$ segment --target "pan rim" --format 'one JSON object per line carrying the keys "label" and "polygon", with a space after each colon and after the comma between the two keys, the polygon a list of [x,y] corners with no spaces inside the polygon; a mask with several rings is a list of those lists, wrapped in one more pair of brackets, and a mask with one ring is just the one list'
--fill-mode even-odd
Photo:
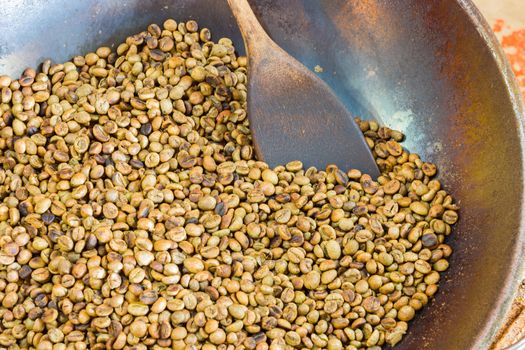
{"label": "pan rim", "polygon": [[[525,105],[519,85],[503,50],[493,31],[479,10],[471,0],[457,0],[459,4],[487,45],[494,59],[506,88],[509,99],[516,118],[517,130],[520,143],[522,183],[521,190],[522,195],[520,209],[520,222],[517,234],[517,240],[508,264],[509,269],[500,293],[494,302],[493,307],[484,325],[474,341],[472,349],[487,349],[497,340],[498,332],[504,323],[506,315],[510,309],[519,285],[525,277],[525,257],[522,253],[525,249],[525,200],[523,196],[525,187]],[[512,346],[507,350],[517,350],[525,347],[525,338]]]}

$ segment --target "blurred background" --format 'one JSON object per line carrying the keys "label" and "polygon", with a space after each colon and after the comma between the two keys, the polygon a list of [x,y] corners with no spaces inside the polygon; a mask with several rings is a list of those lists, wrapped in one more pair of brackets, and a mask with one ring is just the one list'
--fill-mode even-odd
{"label": "blurred background", "polygon": [[494,30],[508,57],[525,97],[525,0],[473,0]]}

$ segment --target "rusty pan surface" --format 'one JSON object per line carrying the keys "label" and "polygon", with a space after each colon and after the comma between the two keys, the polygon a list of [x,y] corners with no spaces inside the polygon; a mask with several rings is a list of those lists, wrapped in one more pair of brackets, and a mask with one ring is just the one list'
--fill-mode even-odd
{"label": "rusty pan surface", "polygon": [[[364,118],[378,120],[407,134],[406,147],[438,165],[441,170],[440,179],[458,200],[461,207],[461,219],[449,241],[455,250],[449,269],[442,280],[436,299],[416,317],[398,349],[487,349],[503,319],[522,271],[524,232],[524,152],[523,105],[513,76],[490,30],[469,0],[286,0],[252,0],[252,4],[263,25],[278,44],[310,68],[319,65],[325,70],[320,75],[336,92],[351,112]],[[33,66],[47,58],[60,62],[104,44],[116,44],[129,34],[142,30],[151,22],[162,23],[168,16],[180,20],[192,18],[212,29],[215,38],[230,35],[241,49],[242,40],[225,1],[219,0],[12,0],[3,2],[0,8],[0,74],[18,75],[25,66]]]}

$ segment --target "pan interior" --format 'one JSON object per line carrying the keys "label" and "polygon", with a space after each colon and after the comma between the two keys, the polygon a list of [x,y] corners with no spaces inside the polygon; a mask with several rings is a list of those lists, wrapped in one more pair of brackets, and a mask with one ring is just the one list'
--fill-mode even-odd
{"label": "pan interior", "polygon": [[[329,0],[319,1],[297,0],[253,0],[252,4],[263,25],[278,44],[310,68],[319,65],[324,69],[319,75],[331,86],[351,112],[366,119],[375,119],[406,134],[405,147],[420,154],[422,158],[436,163],[441,171],[439,178],[461,205],[461,219],[448,242],[455,248],[450,267],[442,280],[436,299],[417,316],[399,349],[487,349],[491,337],[500,322],[517,280],[518,254],[523,248],[523,229],[521,223],[523,212],[523,126],[520,119],[523,113],[517,90],[499,51],[468,1],[370,0]],[[97,0],[75,1],[62,0],[32,1],[12,0],[0,7],[0,73],[15,76],[26,66],[34,66],[46,58],[61,62],[105,44],[117,44],[128,35],[142,30],[150,23],[160,23],[170,17],[180,20],[194,18],[202,25],[212,29],[215,39],[224,36],[232,37],[238,48],[242,48],[242,40],[225,1],[207,0]]]}

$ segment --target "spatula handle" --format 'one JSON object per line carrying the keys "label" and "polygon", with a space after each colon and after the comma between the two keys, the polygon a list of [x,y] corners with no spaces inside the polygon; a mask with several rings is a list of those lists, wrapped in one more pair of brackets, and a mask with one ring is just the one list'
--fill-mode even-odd
{"label": "spatula handle", "polygon": [[227,0],[230,8],[239,26],[247,50],[249,54],[256,54],[268,49],[269,46],[277,46],[268,35],[259,22],[247,0]]}

